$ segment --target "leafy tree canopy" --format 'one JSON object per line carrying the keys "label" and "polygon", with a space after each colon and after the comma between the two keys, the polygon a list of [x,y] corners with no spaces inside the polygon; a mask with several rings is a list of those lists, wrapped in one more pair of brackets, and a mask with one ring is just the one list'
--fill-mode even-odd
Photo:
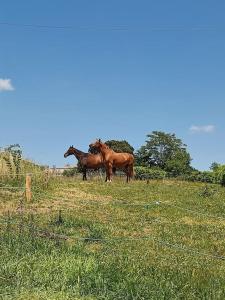
{"label": "leafy tree canopy", "polygon": [[[116,152],[120,153],[123,152],[129,153],[133,154],[134,150],[134,148],[125,140],[120,140],[122,141],[116,140],[109,140],[105,142],[110,148]],[[97,153],[96,149],[89,149],[89,152],[92,153]]]}
{"label": "leafy tree canopy", "polygon": [[152,133],[147,135],[148,140],[147,140],[145,145],[144,145],[137,151],[136,156],[136,163],[140,165],[147,166],[152,166],[160,168],[169,172],[174,175],[178,175],[183,173],[187,171],[190,167],[191,158],[189,153],[187,151],[186,146],[181,139],[177,138],[174,134],[167,133],[159,131],[153,131]]}
{"label": "leafy tree canopy", "polygon": [[131,153],[131,155],[134,151],[134,148],[125,140],[120,140],[122,141],[116,140],[109,140],[104,143],[107,144],[110,148],[116,152],[120,153],[122,152]]}
{"label": "leafy tree canopy", "polygon": [[217,171],[221,165],[219,163],[215,162],[213,162],[210,167],[211,170],[213,171]]}

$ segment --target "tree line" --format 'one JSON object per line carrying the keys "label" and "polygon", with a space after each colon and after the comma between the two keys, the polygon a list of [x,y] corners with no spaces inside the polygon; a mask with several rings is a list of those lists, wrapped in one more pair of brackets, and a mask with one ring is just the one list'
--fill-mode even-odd
{"label": "tree line", "polygon": [[[200,171],[192,167],[191,164],[192,159],[187,149],[187,145],[179,138],[175,134],[167,133],[160,131],[154,131],[148,135],[147,133],[145,144],[140,147],[136,152],[133,146],[129,144],[129,142],[125,140],[109,140],[105,142],[108,146],[116,152],[123,152],[132,153],[135,158],[135,171],[137,179],[159,179],[167,177],[175,177],[186,180],[193,181],[199,181],[213,183],[219,183],[225,187],[225,165],[214,162],[211,164],[210,171]],[[16,175],[21,171],[22,151],[19,144],[15,144],[3,149],[1,149],[0,158],[11,173],[14,171]],[[79,162],[78,167],[69,173],[70,177],[75,172],[79,170]],[[89,149],[89,152],[95,153],[95,149]],[[30,161],[28,165],[33,165]]]}
{"label": "tree line", "polygon": [[133,153],[135,157],[135,165],[138,166],[147,167],[156,169],[160,169],[170,173],[175,176],[191,171],[194,167],[191,167],[191,157],[187,150],[187,145],[184,144],[181,139],[177,138],[174,134],[167,133],[160,131],[153,131],[152,133],[147,135],[147,139],[143,145],[135,152],[133,147],[125,140],[120,141],[116,140],[111,140],[104,142],[112,149],[117,152],[124,152]]}

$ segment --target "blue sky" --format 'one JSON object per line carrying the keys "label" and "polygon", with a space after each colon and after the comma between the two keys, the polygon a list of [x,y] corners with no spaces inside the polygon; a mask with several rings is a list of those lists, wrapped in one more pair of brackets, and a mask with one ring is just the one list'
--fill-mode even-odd
{"label": "blue sky", "polygon": [[64,159],[63,154],[71,144],[84,151],[88,149],[88,144],[97,137],[104,139],[126,139],[137,149],[144,144],[147,134],[154,130],[162,130],[166,132],[174,133],[186,143],[193,159],[192,165],[200,169],[208,169],[213,160],[225,164],[225,57],[225,2],[204,0],[192,1],[149,1],[116,0],[112,1],[73,1],[42,1],[1,1],[0,23],[0,147],[18,142],[23,148],[25,156],[43,164],[62,166],[66,163],[75,163],[73,158]]}

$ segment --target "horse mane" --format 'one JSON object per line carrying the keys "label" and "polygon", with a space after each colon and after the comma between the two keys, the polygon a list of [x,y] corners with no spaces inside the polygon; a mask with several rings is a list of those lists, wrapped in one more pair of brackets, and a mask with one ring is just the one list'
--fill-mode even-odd
{"label": "horse mane", "polygon": [[83,156],[88,156],[89,154],[90,153],[86,153],[74,147],[73,148],[74,150],[78,155]]}
{"label": "horse mane", "polygon": [[103,146],[104,144],[104,148],[108,150],[109,151],[116,153],[113,149],[112,149],[106,144],[102,142],[101,142]]}
{"label": "horse mane", "polygon": [[100,142],[102,146],[103,144],[104,148],[111,150],[112,150],[108,145],[102,142]]}

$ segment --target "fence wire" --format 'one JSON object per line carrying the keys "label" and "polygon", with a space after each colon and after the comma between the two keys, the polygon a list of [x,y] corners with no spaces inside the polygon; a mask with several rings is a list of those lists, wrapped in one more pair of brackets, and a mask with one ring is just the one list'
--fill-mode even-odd
{"label": "fence wire", "polygon": [[[218,216],[206,213],[203,213],[192,209],[184,208],[178,205],[173,204],[168,202],[164,202],[159,200],[150,202],[132,203],[124,202],[124,200],[118,200],[114,201],[104,202],[93,200],[88,200],[90,201],[74,198],[69,198],[48,196],[50,195],[46,196],[50,199],[60,201],[60,200],[69,201],[74,200],[79,201],[79,204],[89,205],[93,204],[94,205],[100,205],[105,206],[110,205],[121,206],[128,207],[126,206],[133,207],[142,207],[146,209],[148,209],[152,207],[162,207],[163,205],[172,207],[198,215],[203,217],[216,219],[225,221],[225,217],[223,216]],[[62,210],[64,210],[63,207]]]}
{"label": "fence wire", "polygon": [[[40,237],[61,239],[73,241],[81,241],[100,242],[104,243],[109,242],[118,242],[147,241],[151,241],[156,243],[162,246],[181,251],[193,256],[197,256],[206,257],[212,259],[221,260],[225,261],[225,256],[221,255],[216,255],[209,253],[201,251],[179,244],[174,244],[170,242],[163,240],[157,238],[152,236],[134,237],[120,237],[104,238],[76,237],[70,237],[65,235],[61,235],[51,232],[41,230],[34,226],[34,224],[26,225],[22,225],[28,228],[31,228],[38,233]],[[120,200],[105,202],[101,202],[93,200],[81,200],[73,198],[55,197],[47,195],[39,194],[54,200],[59,200],[69,201],[74,200],[79,201],[79,204],[90,205],[114,205],[128,207],[143,207],[147,209],[154,207],[162,207],[163,205],[181,210],[198,215],[203,217],[212,218],[219,220],[225,220],[225,216],[217,216],[206,213],[203,213],[192,209],[184,208],[178,205],[172,203],[164,202],[159,200],[151,202],[141,203],[133,203],[125,202],[125,200]],[[9,218],[8,220],[0,220],[1,224],[6,224],[9,226],[12,224],[16,225],[20,225],[23,220],[17,221],[13,221]],[[22,187],[15,187],[6,185],[8,186],[0,186],[0,189],[11,189],[24,191],[26,189]],[[47,174],[43,170],[40,174]],[[21,174],[21,176],[27,175],[27,173]],[[60,210],[65,210],[67,209],[60,208]],[[36,172],[32,174],[38,174]]]}
{"label": "fence wire", "polygon": [[225,256],[221,255],[215,255],[210,253],[197,250],[186,246],[181,244],[174,244],[170,242],[163,240],[157,238],[153,236],[133,237],[127,236],[129,237],[123,237],[101,238],[97,238],[74,236],[70,237],[65,235],[38,229],[33,223],[27,224],[21,224],[21,221],[25,222],[23,219],[19,221],[12,220],[8,219],[9,220],[0,220],[1,224],[4,224],[8,226],[13,225],[18,225],[24,228],[32,229],[34,234],[36,233],[37,236],[43,238],[73,241],[92,242],[102,242],[100,243],[114,242],[118,243],[125,242],[148,241],[152,241],[164,247],[174,249],[178,251],[184,252],[192,256],[199,256],[208,258],[213,259],[225,261]]}

